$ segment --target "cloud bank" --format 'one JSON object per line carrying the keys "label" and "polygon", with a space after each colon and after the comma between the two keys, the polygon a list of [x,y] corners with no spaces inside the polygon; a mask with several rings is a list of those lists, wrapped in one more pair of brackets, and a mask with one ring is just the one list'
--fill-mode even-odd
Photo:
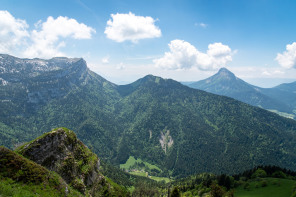
{"label": "cloud bank", "polygon": [[296,42],[294,42],[291,44],[286,45],[286,51],[285,51],[281,54],[282,53],[278,53],[276,59],[275,59],[282,67],[287,68],[296,68]]}
{"label": "cloud bank", "polygon": [[225,66],[227,63],[232,61],[232,57],[233,53],[229,46],[218,43],[209,44],[207,52],[203,53],[198,50],[192,45],[190,43],[183,40],[172,40],[169,45],[170,51],[165,53],[163,57],[158,59],[153,60],[156,66],[156,67],[160,67],[166,69],[174,70],[181,69],[189,69],[194,67],[203,70],[214,70]]}
{"label": "cloud bank", "polygon": [[82,23],[78,23],[75,19],[60,16],[55,19],[51,16],[47,18],[46,22],[39,21],[35,24],[35,28],[30,32],[28,31],[29,27],[25,20],[15,19],[9,12],[5,11],[0,11],[0,53],[8,53],[12,54],[18,51],[20,56],[31,57],[35,57],[48,58],[56,56],[61,56],[65,55],[60,51],[61,48],[66,46],[65,40],[70,38],[75,40],[80,39],[90,39],[95,31],[94,29]]}
{"label": "cloud bank", "polygon": [[156,38],[161,36],[161,30],[156,26],[155,25],[155,20],[151,17],[147,16],[145,17],[141,16],[137,16],[130,12],[127,14],[111,14],[111,19],[107,21],[107,25],[104,32],[108,38],[117,42],[132,41],[130,42],[136,43],[140,40],[143,39],[152,38]]}

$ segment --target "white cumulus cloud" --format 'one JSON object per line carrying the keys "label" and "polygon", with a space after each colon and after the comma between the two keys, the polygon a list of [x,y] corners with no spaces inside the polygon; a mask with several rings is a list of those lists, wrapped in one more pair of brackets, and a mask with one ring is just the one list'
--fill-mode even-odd
{"label": "white cumulus cloud", "polygon": [[218,43],[209,44],[207,52],[205,53],[200,52],[196,47],[187,42],[183,40],[172,40],[169,45],[170,51],[165,53],[163,57],[158,59],[154,59],[153,62],[155,63],[156,67],[160,67],[166,69],[170,69],[174,70],[179,69],[189,69],[194,67],[203,70],[214,70],[225,66],[227,63],[232,61],[232,57],[234,53],[232,51],[229,46]]}
{"label": "white cumulus cloud", "polygon": [[59,17],[55,19],[51,16],[46,19],[48,20],[43,23],[39,21],[36,26],[40,26],[40,30],[33,30],[31,34],[32,45],[25,50],[24,55],[27,57],[41,57],[46,58],[56,56],[60,56],[64,54],[58,49],[65,47],[66,43],[61,38],[84,39],[89,39],[92,37],[92,33],[96,33],[94,29],[82,23],[78,23],[75,19],[73,19],[66,17],[59,16]]}
{"label": "white cumulus cloud", "polygon": [[13,16],[7,11],[0,11],[0,52],[3,53],[10,53],[17,48],[24,42],[26,37],[29,37],[29,34],[27,30],[28,26],[28,25],[25,20],[17,19]]}
{"label": "white cumulus cloud", "polygon": [[67,45],[67,39],[90,39],[95,31],[94,29],[82,23],[78,23],[75,19],[70,18],[61,16],[55,19],[50,16],[44,23],[40,20],[35,23],[33,28],[30,31],[29,26],[25,20],[21,19],[17,19],[11,14],[7,11],[0,11],[0,53],[8,53],[8,54],[32,58],[30,57],[50,58],[54,56],[61,56],[65,55],[59,50]]}
{"label": "white cumulus cloud", "polygon": [[145,17],[141,16],[137,16],[130,12],[127,14],[111,14],[112,19],[107,20],[107,25],[104,32],[108,38],[117,42],[123,42],[128,40],[134,42],[134,43],[138,42],[138,40],[142,39],[160,37],[161,35],[161,31],[158,27],[154,25],[155,21],[152,17],[148,16]]}
{"label": "white cumulus cloud", "polygon": [[281,54],[282,53],[278,53],[276,59],[281,66],[285,68],[296,68],[296,42],[294,42],[291,44],[286,45],[286,51],[285,51]]}

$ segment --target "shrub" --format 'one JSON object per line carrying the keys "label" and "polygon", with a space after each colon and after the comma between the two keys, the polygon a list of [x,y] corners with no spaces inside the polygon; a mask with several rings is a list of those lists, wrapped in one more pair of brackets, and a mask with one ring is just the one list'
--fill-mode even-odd
{"label": "shrub", "polygon": [[252,174],[251,178],[259,178],[257,177],[262,178],[263,178],[267,176],[267,174],[263,169],[259,168]]}
{"label": "shrub", "polygon": [[249,190],[250,189],[250,185],[247,181],[247,184],[246,182],[243,188],[246,190]]}
{"label": "shrub", "polygon": [[211,187],[211,196],[214,197],[221,197],[225,194],[225,190],[224,192],[223,188],[216,184],[212,184]]}
{"label": "shrub", "polygon": [[286,174],[281,171],[277,171],[273,173],[272,176],[272,177],[279,178],[286,178]]}
{"label": "shrub", "polygon": [[262,188],[263,187],[266,187],[267,185],[267,181],[263,180],[261,183]]}

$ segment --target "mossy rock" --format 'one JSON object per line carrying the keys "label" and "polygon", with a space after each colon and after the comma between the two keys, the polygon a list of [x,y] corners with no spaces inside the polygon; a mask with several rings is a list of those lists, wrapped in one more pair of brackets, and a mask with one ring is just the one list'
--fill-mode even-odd
{"label": "mossy rock", "polygon": [[48,170],[42,166],[4,147],[0,147],[0,179],[2,187],[0,187],[0,193],[2,194],[1,188],[5,190],[5,192],[15,193],[12,188],[15,187],[19,190],[25,193],[30,193],[41,196],[46,193],[51,194],[54,196],[66,196],[71,193],[71,196],[81,196],[78,192],[74,190],[56,173]]}
{"label": "mossy rock", "polygon": [[106,182],[105,178],[99,171],[100,161],[96,154],[92,153],[90,149],[79,140],[74,132],[64,127],[55,129],[50,132],[46,133],[34,140],[19,147],[16,151],[29,159],[45,167],[50,170],[57,172],[66,182],[68,184],[85,195],[92,195],[98,192],[99,194],[103,187],[105,192],[114,193],[112,192],[126,193],[118,187],[115,189],[111,186],[110,181],[104,186],[100,184]]}

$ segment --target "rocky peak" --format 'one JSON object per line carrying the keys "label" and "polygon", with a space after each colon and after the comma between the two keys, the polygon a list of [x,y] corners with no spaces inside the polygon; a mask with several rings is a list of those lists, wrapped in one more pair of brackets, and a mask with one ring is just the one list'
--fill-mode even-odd
{"label": "rocky peak", "polygon": [[31,160],[45,167],[50,170],[57,172],[65,181],[76,189],[83,193],[85,193],[87,189],[91,188],[94,184],[102,179],[102,177],[99,173],[100,162],[97,156],[88,149],[81,141],[77,139],[75,133],[65,128],[58,128],[28,143],[17,149],[17,152],[21,154]]}
{"label": "rocky peak", "polygon": [[53,71],[62,69],[66,69],[77,63],[82,62],[86,65],[85,61],[81,58],[76,58],[56,57],[48,60],[36,58],[32,59],[26,59],[18,58],[13,56],[2,54],[0,54],[0,74],[7,74],[11,75],[14,74],[16,75],[20,73],[20,74],[24,75],[32,73],[36,74],[44,72]]}
{"label": "rocky peak", "polygon": [[236,79],[236,76],[231,72],[227,69],[223,67],[223,68],[220,69],[216,75],[220,77],[220,78],[229,79],[227,80]]}
{"label": "rocky peak", "polygon": [[[17,99],[23,101],[22,105],[34,111],[40,106],[47,103],[52,99],[57,99],[67,95],[69,91],[78,86],[85,85],[91,77],[90,72],[84,59],[80,58],[74,58],[58,57],[47,60],[37,58],[31,59],[23,59],[7,55],[0,54],[0,86],[4,87],[6,92],[5,96],[0,100],[13,100]],[[15,97],[14,91],[19,92],[21,96]]]}

